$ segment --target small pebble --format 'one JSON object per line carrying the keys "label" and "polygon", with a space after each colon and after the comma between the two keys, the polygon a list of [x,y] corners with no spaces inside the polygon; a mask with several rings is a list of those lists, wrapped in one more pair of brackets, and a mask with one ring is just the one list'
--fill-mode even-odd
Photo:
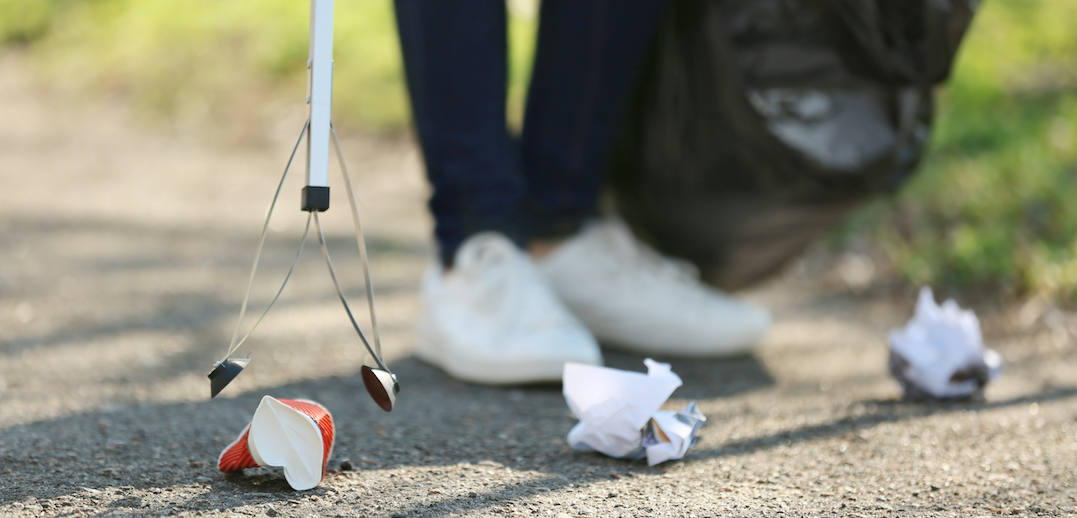
{"label": "small pebble", "polygon": [[345,460],[340,463],[340,470],[343,471],[350,471],[354,470],[354,466],[352,462],[349,460]]}

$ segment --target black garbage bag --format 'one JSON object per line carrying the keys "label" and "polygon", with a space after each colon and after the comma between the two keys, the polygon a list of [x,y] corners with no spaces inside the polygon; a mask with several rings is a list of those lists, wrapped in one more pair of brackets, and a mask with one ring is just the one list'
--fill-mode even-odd
{"label": "black garbage bag", "polygon": [[913,174],[928,142],[933,111],[933,88],[947,78],[958,46],[973,16],[976,0],[670,0],[669,9],[616,142],[611,163],[610,191],[617,210],[636,231],[663,252],[695,262],[708,282],[727,289],[739,288],[776,272],[867,199],[894,191]]}

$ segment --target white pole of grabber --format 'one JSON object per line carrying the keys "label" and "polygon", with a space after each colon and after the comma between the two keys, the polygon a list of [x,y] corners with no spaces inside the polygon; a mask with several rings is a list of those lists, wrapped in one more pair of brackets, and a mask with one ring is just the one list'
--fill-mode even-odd
{"label": "white pole of grabber", "polygon": [[307,142],[307,160],[306,183],[303,199],[304,210],[324,210],[328,208],[328,172],[332,94],[333,62],[332,54],[333,44],[333,24],[334,0],[311,0],[310,34],[309,45],[308,80],[309,128]]}

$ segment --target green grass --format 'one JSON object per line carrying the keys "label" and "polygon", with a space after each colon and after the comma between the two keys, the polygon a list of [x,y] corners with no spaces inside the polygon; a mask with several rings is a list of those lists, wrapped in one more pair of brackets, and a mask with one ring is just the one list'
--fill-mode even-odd
{"label": "green grass", "polygon": [[948,285],[957,288],[987,288],[1021,297],[1035,292],[1053,299],[1077,301],[1077,65],[1077,34],[1067,25],[1077,17],[1077,2],[1045,2],[1030,0],[988,0],[984,4],[963,47],[951,81],[942,92],[931,150],[919,175],[895,199],[874,205],[853,221],[854,234],[867,234],[902,275],[914,282]]}
{"label": "green grass", "polygon": [[[28,43],[42,76],[50,83],[77,92],[123,94],[148,118],[193,120],[206,124],[257,124],[265,121],[256,118],[269,107],[302,101],[305,94],[305,63],[307,58],[309,2],[289,0],[0,0],[0,43]],[[387,0],[366,0],[337,3],[335,17],[335,67],[334,118],[343,125],[375,132],[399,132],[408,126],[409,117],[391,1]],[[517,2],[511,21],[510,117],[519,122],[533,43],[535,19],[526,15],[528,1]]]}
{"label": "green grass", "polygon": [[54,14],[53,3],[42,0],[0,0],[0,44],[25,43],[39,38],[44,35]]}
{"label": "green grass", "polygon": [[[1036,293],[1059,300],[1077,301],[1077,32],[1071,28],[1077,17],[1077,0],[986,0],[959,56],[952,79],[941,95],[932,148],[920,173],[897,197],[875,203],[853,218],[838,236],[868,238],[901,276],[912,282],[991,290],[1023,296]],[[118,95],[132,102],[147,118],[225,128],[225,133],[263,130],[285,107],[301,106],[305,85],[308,3],[301,0],[0,0],[0,43],[27,47],[44,83],[94,95]],[[337,4],[335,120],[356,130],[395,133],[408,128],[408,113],[390,0],[362,0]],[[513,0],[510,38],[511,62],[508,117],[519,125],[535,31],[532,0]]]}

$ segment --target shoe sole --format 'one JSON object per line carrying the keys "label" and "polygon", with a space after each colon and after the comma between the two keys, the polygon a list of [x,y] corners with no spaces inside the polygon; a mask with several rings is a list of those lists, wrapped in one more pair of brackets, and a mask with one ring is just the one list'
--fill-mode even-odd
{"label": "shoe sole", "polygon": [[[560,361],[516,363],[488,362],[480,360],[468,360],[436,351],[434,347],[425,347],[419,344],[414,351],[415,356],[422,361],[442,370],[455,379],[465,382],[488,385],[506,385],[540,383],[558,383],[562,381],[564,366],[567,361]],[[601,358],[595,365],[602,365]],[[576,363],[589,363],[584,360]]]}
{"label": "shoe sole", "polygon": [[695,358],[703,359],[708,358],[720,359],[750,355],[765,339],[771,325],[769,318],[754,329],[742,329],[737,332],[715,333],[712,336],[719,336],[721,340],[706,341],[704,337],[697,337],[682,342],[672,341],[659,344],[641,341],[638,337],[626,336],[624,332],[601,325],[590,324],[583,318],[579,318],[602,345],[610,348],[642,355],[652,355],[668,357]]}
{"label": "shoe sole", "polygon": [[622,352],[640,355],[661,357],[705,359],[724,359],[751,356],[758,344],[736,345],[728,345],[720,347],[681,349],[668,346],[658,347],[651,345],[637,345],[611,339],[600,339],[599,340],[602,347]]}

